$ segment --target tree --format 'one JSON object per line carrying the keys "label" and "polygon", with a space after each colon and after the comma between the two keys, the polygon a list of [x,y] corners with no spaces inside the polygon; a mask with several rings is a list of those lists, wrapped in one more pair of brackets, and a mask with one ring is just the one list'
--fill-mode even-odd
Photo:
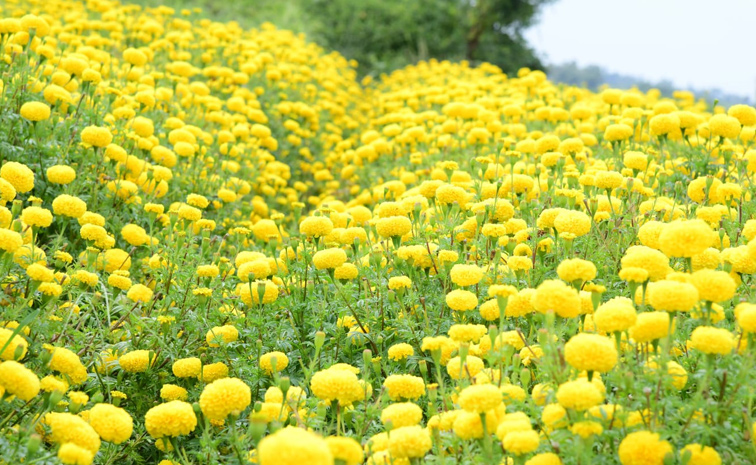
{"label": "tree", "polygon": [[522,31],[532,24],[540,7],[551,0],[311,0],[304,0],[302,4],[315,23],[314,39],[327,47],[334,48],[349,58],[355,58],[360,64],[360,71],[365,74],[375,74],[428,58],[456,60],[466,59],[476,63],[485,61],[493,63],[510,72],[524,66],[543,68],[542,64],[522,36]]}

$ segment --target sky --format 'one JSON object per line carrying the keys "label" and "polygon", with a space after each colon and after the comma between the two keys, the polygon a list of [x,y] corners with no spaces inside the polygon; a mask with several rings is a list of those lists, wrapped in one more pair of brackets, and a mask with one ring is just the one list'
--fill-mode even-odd
{"label": "sky", "polygon": [[558,64],[574,61],[581,66],[596,64],[609,71],[635,76],[654,82],[667,79],[680,88],[719,88],[729,93],[747,96],[752,100],[756,95],[756,36],[753,31],[756,18],[756,0],[556,0],[542,8],[537,24],[526,31],[526,38],[546,63]]}

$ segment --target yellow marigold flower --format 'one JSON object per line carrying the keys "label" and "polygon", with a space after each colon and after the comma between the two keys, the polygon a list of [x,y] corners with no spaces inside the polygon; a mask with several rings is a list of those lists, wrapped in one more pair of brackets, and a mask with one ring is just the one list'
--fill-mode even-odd
{"label": "yellow marigold flower", "polygon": [[394,374],[387,377],[384,382],[384,385],[388,392],[390,399],[394,401],[401,400],[415,400],[425,394],[425,384],[422,378],[411,375],[398,375]]}
{"label": "yellow marigold flower", "polygon": [[536,450],[540,443],[540,438],[538,432],[534,431],[513,431],[505,436],[502,444],[504,449],[509,452],[518,456],[530,453]]}
{"label": "yellow marigold flower", "polygon": [[239,416],[243,410],[247,408],[251,402],[251,390],[244,382],[236,378],[225,378],[214,381],[205,386],[199,400],[200,407],[204,415],[211,420],[224,420],[230,415]]}
{"label": "yellow marigold flower", "polygon": [[413,458],[422,458],[430,451],[432,444],[430,433],[425,429],[416,425],[411,425],[393,429],[389,437],[388,449],[392,457],[399,459]]}
{"label": "yellow marigold flower", "polygon": [[388,350],[388,358],[394,361],[398,361],[403,360],[415,354],[413,348],[410,344],[404,343],[399,343],[391,346]]}
{"label": "yellow marigold flower", "polygon": [[42,121],[48,119],[51,114],[51,110],[49,106],[41,102],[26,102],[21,106],[20,111],[20,115],[25,119],[34,122]]}
{"label": "yellow marigold flower", "polygon": [[0,178],[6,181],[19,193],[25,193],[31,191],[34,187],[34,172],[25,165],[20,163],[10,161],[12,162],[6,162],[0,169]]}
{"label": "yellow marigold flower", "polygon": [[176,360],[172,366],[172,371],[175,376],[179,378],[197,378],[201,375],[202,366],[201,359],[194,357]]}
{"label": "yellow marigold flower", "polygon": [[616,365],[618,357],[615,342],[609,338],[595,334],[583,333],[579,333],[571,338],[564,346],[564,357],[568,364],[579,371],[583,371],[604,373],[609,371]]}
{"label": "yellow marigold flower", "polygon": [[382,237],[400,237],[409,233],[412,228],[412,224],[408,217],[402,216],[392,216],[385,218],[380,218],[376,224],[376,232]]}
{"label": "yellow marigold flower", "polygon": [[144,205],[144,211],[148,213],[153,213],[157,215],[160,215],[164,213],[164,206],[159,204],[152,203],[148,203]]}
{"label": "yellow marigold flower", "polygon": [[71,218],[78,218],[87,211],[87,204],[79,198],[70,195],[62,194],[53,199],[53,214],[67,216]]}
{"label": "yellow marigold flower", "polygon": [[669,136],[669,135],[679,131],[681,123],[679,116],[672,114],[659,114],[652,117],[649,121],[649,126],[651,135],[658,136]]}
{"label": "yellow marigold flower", "polygon": [[310,386],[313,394],[321,400],[332,401],[337,401],[342,405],[349,405],[363,397],[364,393],[363,389],[356,375],[352,371],[335,369],[331,368],[332,369],[322,370],[314,374],[310,382]]}
{"label": "yellow marigold flower", "polygon": [[604,139],[610,142],[624,141],[630,138],[633,134],[633,128],[629,125],[619,123],[621,124],[611,124],[607,126],[604,132]]}
{"label": "yellow marigold flower", "polygon": [[712,242],[712,236],[714,233],[708,225],[702,220],[691,220],[677,221],[666,225],[661,232],[659,236],[658,241],[661,251],[670,257],[691,257],[700,254],[709,247]]}
{"label": "yellow marigold flower", "polygon": [[672,446],[666,441],[661,440],[658,434],[645,431],[638,431],[627,435],[621,442],[619,448],[619,457],[622,465],[664,465],[666,455],[672,456],[673,452]]}
{"label": "yellow marigold flower", "polygon": [[103,440],[116,444],[120,444],[129,439],[133,430],[133,421],[130,415],[123,409],[109,404],[101,403],[94,406],[89,412],[89,423]]}
{"label": "yellow marigold flower", "polygon": [[82,130],[80,134],[82,142],[91,146],[100,148],[108,146],[113,140],[113,136],[109,129],[104,127],[92,126],[88,126]]}
{"label": "yellow marigold flower", "polygon": [[639,171],[645,171],[648,165],[648,156],[642,152],[634,151],[629,151],[624,153],[623,160],[623,164],[627,167]]}
{"label": "yellow marigold flower", "polygon": [[232,325],[215,326],[206,333],[206,341],[210,347],[220,347],[221,344],[227,344],[235,341],[238,339],[239,335],[237,328]]}
{"label": "yellow marigold flower", "polygon": [[[241,284],[238,288],[238,292],[243,302],[248,305],[264,303],[263,304],[271,303],[276,300],[279,294],[277,285],[268,279],[264,281],[252,281],[248,284]],[[262,292],[262,296],[259,295],[260,287],[263,287]]]}
{"label": "yellow marigold flower", "polygon": [[599,171],[595,176],[595,186],[600,189],[606,189],[610,190],[621,186],[623,178],[620,172],[612,171]]}
{"label": "yellow marigold flower", "polygon": [[325,439],[325,440],[335,460],[340,460],[346,465],[358,465],[364,462],[364,455],[361,444],[353,438],[345,437],[332,436]]}
{"label": "yellow marigold flower", "polygon": [[706,354],[726,355],[731,353],[735,345],[735,339],[732,333],[726,329],[707,326],[700,326],[693,331],[690,338],[690,347],[696,349]]}
{"label": "yellow marigold flower", "polygon": [[247,282],[251,279],[265,279],[273,273],[270,264],[266,259],[261,258],[242,263],[237,270],[237,275],[242,282]]}
{"label": "yellow marigold flower", "polygon": [[133,48],[128,48],[123,51],[123,57],[125,61],[134,66],[143,66],[147,63],[148,59],[147,55],[143,52],[137,49]]}
{"label": "yellow marigold flower", "polygon": [[642,245],[655,249],[660,249],[659,237],[667,225],[668,224],[653,220],[645,223],[638,229],[638,237]]}
{"label": "yellow marigold flower", "polygon": [[219,276],[220,271],[218,266],[214,264],[209,265],[201,265],[197,267],[197,275],[200,277],[207,277],[211,278]]}
{"label": "yellow marigold flower", "polygon": [[149,236],[145,230],[141,227],[137,225],[133,224],[126,224],[121,230],[121,235],[130,245],[135,246],[140,246],[145,244],[149,242],[150,240]]}
{"label": "yellow marigold flower", "polygon": [[40,383],[39,379],[35,373],[16,361],[9,360],[4,362],[0,363],[0,385],[6,394],[14,395],[20,399],[27,402],[34,398],[40,392]]}
{"label": "yellow marigold flower", "polygon": [[537,288],[532,303],[538,313],[544,313],[553,312],[559,316],[565,318],[571,318],[580,315],[581,306],[579,294],[575,289],[557,280],[546,280]]}
{"label": "yellow marigold flower", "polygon": [[550,452],[546,452],[544,453],[540,453],[535,455],[531,458],[525,462],[525,465],[562,465],[562,462],[558,455]]}
{"label": "yellow marigold flower", "polygon": [[411,288],[412,282],[410,278],[406,276],[400,276],[396,277],[390,277],[388,285],[389,289],[394,290],[406,289]]}
{"label": "yellow marigold flower", "polygon": [[80,384],[87,380],[87,375],[86,367],[82,364],[78,355],[72,351],[66,348],[49,346],[44,347],[52,354],[49,363],[49,368],[62,374],[67,376],[73,384]]}
{"label": "yellow marigold flower", "polygon": [[54,272],[48,268],[39,264],[35,263],[30,265],[25,269],[26,273],[32,280],[40,282],[49,282],[53,281],[54,277]]}
{"label": "yellow marigold flower", "polygon": [[603,332],[610,333],[625,331],[634,325],[637,318],[636,312],[631,300],[623,297],[616,297],[599,306],[593,316],[593,320],[598,330]]}
{"label": "yellow marigold flower", "polygon": [[189,434],[194,430],[197,424],[197,419],[191,404],[178,400],[164,403],[151,408],[145,413],[145,427],[147,431],[153,438],[157,439],[165,437],[176,437]]}
{"label": "yellow marigold flower", "polygon": [[603,401],[603,396],[595,384],[584,378],[579,378],[576,380],[562,383],[557,390],[556,397],[560,405],[567,409],[571,409],[579,411],[583,411],[597,405]]}
{"label": "yellow marigold flower", "polygon": [[17,232],[6,229],[0,229],[0,250],[10,253],[13,253],[20,249],[23,245],[23,239],[21,235]]}
{"label": "yellow marigold flower", "polygon": [[625,255],[621,260],[622,268],[641,268],[647,270],[650,281],[656,281],[664,278],[671,270],[669,266],[669,259],[666,255],[659,251],[645,246],[632,246],[626,251]]}
{"label": "yellow marigold flower", "polygon": [[49,375],[40,380],[40,387],[42,391],[49,392],[58,392],[62,394],[68,390],[69,386],[65,381]]}
{"label": "yellow marigold flower", "polygon": [[138,373],[145,372],[149,367],[152,359],[154,362],[154,353],[151,358],[149,350],[135,350],[125,353],[124,355],[120,356],[118,360],[119,364],[124,371],[131,373]]}
{"label": "yellow marigold flower", "polygon": [[670,314],[659,310],[659,312],[647,312],[638,314],[635,324],[629,330],[630,337],[637,343],[645,343],[660,339],[667,336],[670,331]]}
{"label": "yellow marigold flower", "polygon": [[344,264],[347,260],[347,256],[343,249],[337,248],[330,248],[316,252],[312,259],[314,264],[317,269],[334,269]]}
{"label": "yellow marigold flower", "polygon": [[446,365],[446,371],[452,379],[458,379],[467,378],[469,373],[469,377],[475,377],[484,367],[484,362],[478,357],[472,355],[468,355],[465,360],[464,366],[459,356],[450,359]]}
{"label": "yellow marigold flower", "polygon": [[135,284],[127,291],[127,297],[134,302],[140,302],[145,303],[151,301],[153,296],[153,291],[148,287],[141,284]]}
{"label": "yellow marigold flower", "polygon": [[702,300],[719,303],[730,299],[734,296],[736,289],[736,284],[727,272],[705,269],[694,272],[691,276],[691,282],[698,290],[699,298]]}
{"label": "yellow marigold flower", "polygon": [[178,218],[183,220],[192,221],[196,221],[202,219],[202,212],[198,209],[188,205],[181,205],[178,210]]}
{"label": "yellow marigold flower", "polygon": [[490,384],[482,384],[469,386],[464,389],[460,392],[458,403],[464,410],[480,414],[496,408],[502,403],[502,393],[497,386]]}
{"label": "yellow marigold flower", "polygon": [[741,129],[741,123],[737,118],[723,114],[716,114],[711,117],[708,122],[708,125],[712,135],[731,139],[735,139],[739,136]]}
{"label": "yellow marigold flower", "polygon": [[441,205],[448,205],[456,203],[462,206],[466,205],[469,197],[468,193],[461,187],[450,184],[444,184],[436,188],[435,193],[435,200]]}
{"label": "yellow marigold flower", "polygon": [[484,325],[476,324],[455,324],[450,327],[448,334],[455,342],[472,342],[477,343],[488,331]]}
{"label": "yellow marigold flower", "polygon": [[595,265],[589,261],[576,258],[574,259],[565,259],[557,266],[557,273],[560,278],[568,283],[573,283],[577,282],[581,284],[583,282],[592,280],[596,277],[597,271]]}
{"label": "yellow marigold flower", "polygon": [[94,452],[86,448],[80,446],[72,442],[69,442],[62,444],[58,450],[57,455],[58,459],[64,464],[69,465],[88,465],[92,464],[94,457]]}
{"label": "yellow marigold flower", "polygon": [[593,421],[580,421],[575,423],[570,427],[570,431],[575,434],[585,439],[591,436],[595,435],[599,435],[603,432],[603,428],[599,422]]}
{"label": "yellow marigold flower", "polygon": [[391,404],[383,410],[381,414],[381,422],[385,425],[391,422],[393,429],[409,426],[417,425],[422,419],[423,414],[421,408],[416,404],[409,402]]}
{"label": "yellow marigold flower", "polygon": [[474,309],[478,305],[478,300],[475,294],[469,291],[457,289],[452,291],[447,294],[445,300],[447,304],[452,310],[464,312]]}
{"label": "yellow marigold flower", "polygon": [[306,236],[311,237],[317,237],[315,238],[326,236],[331,233],[334,227],[333,222],[329,218],[321,216],[313,216],[305,218],[300,224],[299,227],[300,232]]}
{"label": "yellow marigold flower", "polygon": [[590,231],[591,225],[591,220],[590,216],[582,212],[570,210],[562,210],[556,217],[554,221],[554,226],[559,233],[568,233],[578,237],[585,235]]}
{"label": "yellow marigold flower", "polygon": [[689,465],[722,465],[722,460],[716,450],[711,447],[698,444],[689,444],[681,449],[680,454],[684,461],[687,456],[688,458],[686,462]]}
{"label": "yellow marigold flower", "polygon": [[181,400],[184,401],[188,399],[188,393],[186,389],[182,387],[176,385],[170,384],[166,384],[161,387],[160,394],[161,399],[165,401]]}
{"label": "yellow marigold flower", "polygon": [[297,427],[288,426],[264,438],[260,443],[258,449],[258,458],[261,464],[294,465],[333,465],[334,457],[326,441],[316,434]]}
{"label": "yellow marigold flower", "polygon": [[92,426],[79,416],[68,413],[52,412],[46,414],[44,418],[44,423],[50,427],[50,431],[49,440],[58,444],[73,443],[94,453],[100,448],[101,442],[100,438]]}
{"label": "yellow marigold flower", "polygon": [[1,354],[0,352],[0,358],[7,360],[19,360],[24,358],[27,353],[28,343],[20,334],[13,335],[13,330],[8,328],[0,328],[0,347],[6,347]]}
{"label": "yellow marigold flower", "polygon": [[208,364],[202,367],[202,379],[205,383],[209,383],[219,379],[227,377],[229,372],[228,366],[221,362],[215,362],[217,363]]}
{"label": "yellow marigold flower", "polygon": [[48,227],[52,223],[53,217],[52,213],[49,210],[36,206],[25,207],[22,213],[21,218],[24,224],[35,227]]}
{"label": "yellow marigold flower", "polygon": [[483,277],[483,271],[476,265],[455,264],[450,271],[450,277],[453,283],[459,286],[471,286],[479,283]]}
{"label": "yellow marigold flower", "polygon": [[[262,355],[260,358],[260,368],[264,370],[268,375],[272,375],[273,372],[280,372],[286,369],[289,363],[289,359],[285,353],[277,351],[273,351]],[[275,360],[275,369],[274,366],[274,358]]]}
{"label": "yellow marigold flower", "polygon": [[643,283],[647,281],[649,277],[648,271],[642,268],[634,267],[626,267],[621,269],[618,275],[620,278],[630,283]]}

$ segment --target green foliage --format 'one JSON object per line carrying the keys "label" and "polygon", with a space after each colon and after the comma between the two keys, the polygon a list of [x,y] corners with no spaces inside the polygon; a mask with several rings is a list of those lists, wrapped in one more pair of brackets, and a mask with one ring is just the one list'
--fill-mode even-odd
{"label": "green foliage", "polygon": [[282,28],[302,32],[326,49],[333,49],[358,62],[360,73],[374,75],[391,71],[412,63],[433,58],[452,61],[465,59],[474,62],[490,62],[500,67],[506,72],[514,72],[522,66],[540,70],[544,66],[522,36],[522,31],[531,25],[540,7],[551,0],[484,0],[480,1],[432,0],[301,0],[282,1],[246,0],[230,2],[212,2],[208,0],[170,0],[163,2],[152,0],[140,0],[142,4],[153,6],[164,4],[178,9],[199,7],[212,18],[238,21],[241,25],[254,27],[266,22],[271,22]]}

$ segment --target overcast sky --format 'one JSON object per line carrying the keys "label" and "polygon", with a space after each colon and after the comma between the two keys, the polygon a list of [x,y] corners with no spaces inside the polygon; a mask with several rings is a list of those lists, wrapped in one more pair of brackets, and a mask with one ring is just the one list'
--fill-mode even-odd
{"label": "overcast sky", "polygon": [[667,78],[680,88],[694,87],[700,89],[717,87],[727,92],[754,97],[756,90],[756,0],[556,0],[542,9],[538,24],[526,32],[526,37],[547,63],[559,64],[573,60],[582,66],[596,64],[610,71],[636,76],[655,82]]}

